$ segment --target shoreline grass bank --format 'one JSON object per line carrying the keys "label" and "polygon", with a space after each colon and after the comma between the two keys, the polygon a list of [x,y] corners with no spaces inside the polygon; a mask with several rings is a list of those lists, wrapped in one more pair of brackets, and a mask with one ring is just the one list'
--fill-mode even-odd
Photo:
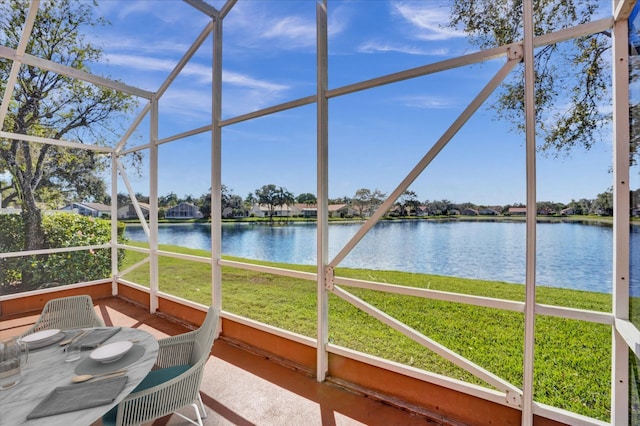
{"label": "shoreline grass bank", "polygon": [[[524,334],[524,316],[520,313],[353,288],[345,289],[427,336],[516,386],[522,386]],[[536,320],[536,338],[534,375],[535,397],[537,401],[606,421],[610,415],[611,347],[611,326],[539,315]],[[223,310],[297,333],[316,338],[316,282],[227,267],[223,267]],[[329,338],[331,343],[478,385],[488,386],[463,370],[335,296],[329,295]],[[524,301],[524,285],[517,284],[389,271],[337,268],[336,275],[374,281],[518,301]],[[160,290],[175,295],[208,305],[211,299],[211,268],[208,264],[161,256],[159,264]],[[538,287],[536,302],[611,313],[611,295],[584,291]],[[292,265],[241,259],[223,256],[227,259],[315,273],[315,266]],[[148,286],[148,264],[128,273],[126,279]],[[211,252],[172,246],[161,246],[161,250],[208,257]],[[143,258],[144,254],[128,250],[123,269]]]}

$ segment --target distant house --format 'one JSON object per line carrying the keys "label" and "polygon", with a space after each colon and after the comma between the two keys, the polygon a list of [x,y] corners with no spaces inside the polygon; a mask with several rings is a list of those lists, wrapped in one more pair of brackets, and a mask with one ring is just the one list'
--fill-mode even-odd
{"label": "distant house", "polygon": [[295,203],[295,208],[300,212],[299,215],[306,218],[317,218],[317,205],[315,204],[297,203],[296,205]]}
{"label": "distant house", "polygon": [[525,207],[510,207],[508,210],[509,215],[526,215],[527,211],[527,208]]}
{"label": "distant house", "polygon": [[631,209],[631,216],[634,217],[640,217],[640,206],[638,206],[636,207]]}
{"label": "distant house", "polygon": [[573,208],[564,208],[566,209],[562,209],[560,213],[563,216],[574,215],[575,213],[575,209]]}
{"label": "distant house", "polygon": [[348,205],[346,204],[331,204],[329,205],[328,206],[328,216],[331,217],[346,217],[351,215],[351,212]]}
{"label": "distant house", "polygon": [[[300,215],[300,211],[295,206],[290,206],[285,204],[281,206],[274,206],[270,216],[275,217],[291,217]],[[269,206],[265,204],[261,204],[255,203],[249,213],[252,214],[256,217],[267,217],[270,215]]]}
{"label": "distant house", "polygon": [[479,215],[499,215],[499,213],[496,209],[490,208],[484,208],[479,210]]}
{"label": "distant house", "polygon": [[461,212],[462,215],[471,216],[477,216],[479,211],[471,208],[464,208]]}
{"label": "distant house", "polygon": [[456,216],[461,214],[461,211],[457,209],[450,209],[447,211],[448,215],[452,216]]}
{"label": "distant house", "polygon": [[[117,209],[117,215],[118,219],[137,219],[138,217],[133,204],[129,203]],[[143,215],[145,219],[149,219],[149,214],[150,208],[149,204],[145,203],[138,203]]]}
{"label": "distant house", "polygon": [[203,215],[200,211],[198,207],[191,203],[184,202],[166,210],[165,214],[165,218],[170,219],[198,219],[203,217]]}
{"label": "distant house", "polygon": [[540,215],[545,215],[550,216],[548,215],[553,215],[556,213],[555,210],[554,210],[550,208],[541,208],[537,210],[537,214]]}
{"label": "distant house", "polygon": [[100,203],[80,203],[74,202],[60,209],[60,211],[67,211],[76,213],[84,216],[99,217],[110,217],[111,211],[111,207],[107,205]]}

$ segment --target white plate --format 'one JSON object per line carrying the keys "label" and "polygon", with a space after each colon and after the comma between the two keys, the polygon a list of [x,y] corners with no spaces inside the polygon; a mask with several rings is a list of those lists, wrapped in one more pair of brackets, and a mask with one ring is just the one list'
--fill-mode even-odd
{"label": "white plate", "polygon": [[44,330],[25,336],[21,338],[22,341],[28,343],[40,343],[46,340],[51,338],[59,333],[61,331],[58,329],[47,329],[49,330]]}
{"label": "white plate", "polygon": [[96,361],[104,363],[113,362],[119,359],[130,350],[133,345],[133,343],[129,341],[120,341],[107,344],[96,349],[90,353],[90,358]]}

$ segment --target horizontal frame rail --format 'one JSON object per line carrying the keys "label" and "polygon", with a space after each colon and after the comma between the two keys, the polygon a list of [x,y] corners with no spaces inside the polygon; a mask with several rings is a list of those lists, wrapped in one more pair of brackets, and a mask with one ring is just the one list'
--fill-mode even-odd
{"label": "horizontal frame rail", "polygon": [[53,254],[69,252],[102,249],[107,249],[113,246],[110,244],[103,244],[99,245],[80,246],[72,247],[67,247],[48,249],[31,250],[27,251],[16,252],[0,253],[0,259],[5,258],[12,258],[26,256],[48,254]]}
{"label": "horizontal frame rail", "polygon": [[375,307],[368,303],[335,285],[332,293],[355,306],[399,332],[470,373],[494,387],[504,392],[508,400],[513,397],[514,405],[519,406],[522,393],[520,389],[492,373],[447,348],[412,328],[406,325]]}

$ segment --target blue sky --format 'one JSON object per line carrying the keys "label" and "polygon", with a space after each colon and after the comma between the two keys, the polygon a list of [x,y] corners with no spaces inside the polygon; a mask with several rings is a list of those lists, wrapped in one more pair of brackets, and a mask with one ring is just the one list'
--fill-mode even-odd
{"label": "blue sky", "polygon": [[[391,192],[503,64],[504,58],[332,99],[329,104],[329,197],[353,196],[359,187]],[[223,71],[223,119],[315,94],[316,83],[315,28],[315,2],[310,0],[239,1],[224,20]],[[352,1],[329,1],[329,88],[334,88],[476,51],[459,32],[444,28],[449,13],[446,1],[433,0],[417,1],[356,0]],[[101,0],[98,12],[112,23],[106,28],[92,29],[87,37],[104,49],[106,64],[92,67],[92,71],[155,92],[207,23],[207,17],[179,0]],[[525,202],[524,136],[511,131],[509,123],[498,121],[488,105],[473,116],[411,187],[420,200],[447,200],[487,205]],[[266,184],[283,186],[296,195],[306,192],[316,193],[316,107],[311,105],[223,128],[222,181],[233,193],[243,197]],[[569,158],[538,158],[538,200],[568,203],[571,199],[592,198],[611,187],[611,135],[604,129],[602,141],[589,151],[574,150]],[[160,100],[160,138],[211,123],[211,41],[210,37]],[[209,191],[210,161],[210,136],[200,135],[160,146],[159,193],[198,196]],[[147,178],[130,174],[135,193],[149,194]],[[149,123],[146,119],[132,141],[134,145],[147,143]],[[127,190],[120,182],[119,193]]]}

